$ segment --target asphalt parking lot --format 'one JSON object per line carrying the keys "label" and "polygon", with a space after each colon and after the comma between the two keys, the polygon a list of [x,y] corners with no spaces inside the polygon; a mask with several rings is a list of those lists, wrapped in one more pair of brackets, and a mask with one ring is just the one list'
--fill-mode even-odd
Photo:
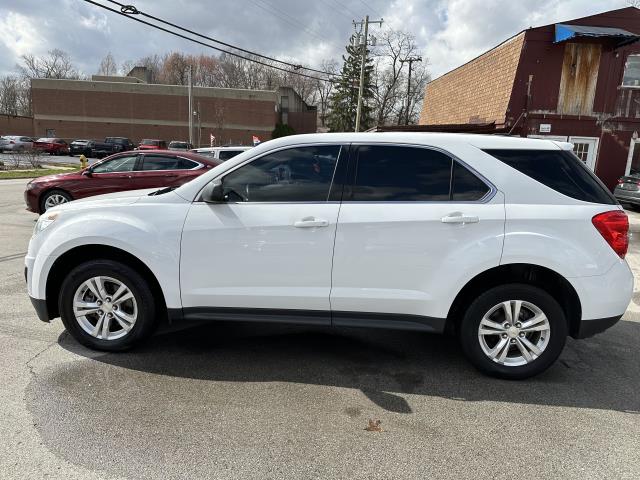
{"label": "asphalt parking lot", "polygon": [[[23,258],[36,216],[24,210],[22,194],[26,180],[0,182],[0,362],[0,478],[131,479],[217,478],[373,478],[602,479],[636,479],[640,477],[640,293],[636,295],[623,320],[610,330],[589,340],[569,340],[561,359],[545,374],[523,382],[506,382],[481,376],[464,359],[454,339],[417,333],[244,325],[208,324],[179,330],[166,328],[141,348],[124,354],[95,353],[80,346],[64,332],[60,320],[45,325],[36,318],[26,293],[23,275]],[[640,273],[640,241],[633,237],[628,261]],[[382,432],[365,431],[369,419],[381,420]],[[635,235],[640,237],[640,214],[632,212]]]}

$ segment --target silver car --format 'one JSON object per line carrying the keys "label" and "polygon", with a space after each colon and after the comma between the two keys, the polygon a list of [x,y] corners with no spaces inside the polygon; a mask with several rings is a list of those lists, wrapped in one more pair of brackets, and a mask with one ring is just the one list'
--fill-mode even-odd
{"label": "silver car", "polygon": [[14,135],[0,137],[0,152],[9,151],[20,151],[29,150],[33,148],[33,143],[34,141],[31,137]]}
{"label": "silver car", "polygon": [[640,175],[636,174],[632,174],[630,175],[621,177],[618,181],[618,183],[614,191],[614,195],[620,204],[628,204],[636,206],[640,206]]}

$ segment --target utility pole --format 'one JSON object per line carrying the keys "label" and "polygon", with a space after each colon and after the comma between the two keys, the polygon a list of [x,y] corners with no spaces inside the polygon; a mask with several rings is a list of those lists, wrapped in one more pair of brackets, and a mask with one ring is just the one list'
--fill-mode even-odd
{"label": "utility pole", "polygon": [[360,77],[357,108],[356,117],[355,132],[359,132],[360,128],[361,113],[363,98],[362,100],[363,95],[365,68],[367,54],[368,34],[368,28],[369,24],[377,24],[382,27],[383,19],[372,21],[369,20],[368,14],[363,21],[359,22],[353,21],[354,29],[357,25],[365,31],[361,41],[362,50]]}
{"label": "utility pole", "polygon": [[193,145],[193,112],[194,114],[193,105],[193,96],[192,73],[192,65],[189,65],[188,72],[188,119],[189,139],[189,143]]}
{"label": "utility pole", "polygon": [[408,62],[409,64],[408,78],[407,87],[407,102],[405,118],[405,125],[409,124],[410,95],[411,74],[412,70],[412,66],[413,62],[421,62],[422,58],[419,56],[411,56],[406,59],[401,59],[400,62],[403,63]]}

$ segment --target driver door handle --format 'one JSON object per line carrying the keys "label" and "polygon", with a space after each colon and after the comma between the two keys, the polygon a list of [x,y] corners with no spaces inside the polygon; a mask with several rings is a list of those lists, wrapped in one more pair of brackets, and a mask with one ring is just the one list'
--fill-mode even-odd
{"label": "driver door handle", "polygon": [[459,223],[463,224],[470,223],[479,223],[479,216],[466,216],[458,212],[453,213],[441,218],[442,223],[455,224],[453,223],[459,224]]}
{"label": "driver door handle", "polygon": [[329,225],[329,222],[326,220],[313,217],[306,217],[298,221],[294,222],[294,227],[299,228],[325,227]]}

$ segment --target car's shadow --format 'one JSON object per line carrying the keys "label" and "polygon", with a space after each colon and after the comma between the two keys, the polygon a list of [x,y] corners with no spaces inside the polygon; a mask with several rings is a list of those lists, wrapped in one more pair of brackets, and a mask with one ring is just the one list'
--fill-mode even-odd
{"label": "car's shadow", "polygon": [[132,351],[121,353],[100,353],[83,348],[65,332],[59,336],[59,344],[65,349],[105,364],[153,374],[210,381],[243,382],[289,382],[359,389],[373,402],[388,411],[402,413],[413,412],[403,394],[434,396],[463,401],[490,401],[612,410],[640,413],[640,362],[636,353],[640,338],[640,324],[623,320],[610,330],[591,339],[576,341],[569,339],[560,360],[546,372],[532,379],[516,382],[489,378],[475,371],[464,358],[456,340],[451,337],[397,331],[318,328],[272,325],[211,323],[158,333],[146,343]]}

